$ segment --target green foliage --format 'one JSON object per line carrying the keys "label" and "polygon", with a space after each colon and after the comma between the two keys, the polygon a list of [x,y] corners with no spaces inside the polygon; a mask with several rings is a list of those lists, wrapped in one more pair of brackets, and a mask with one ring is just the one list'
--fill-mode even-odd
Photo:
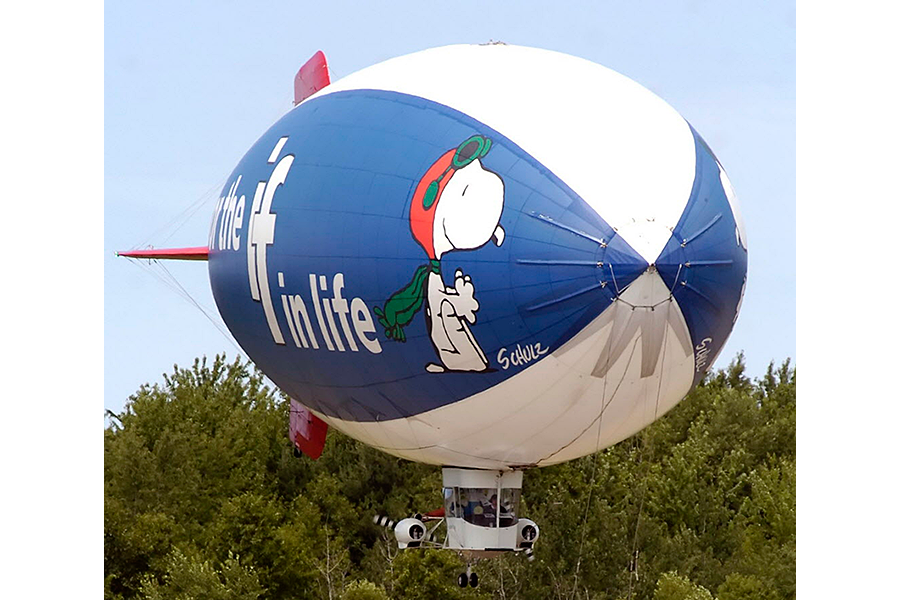
{"label": "green foliage", "polygon": [[719,587],[718,591],[717,600],[778,600],[779,596],[779,591],[752,575],[745,575],[738,573],[732,573],[727,576],[724,583]]}
{"label": "green foliage", "polygon": [[389,600],[389,597],[383,588],[367,580],[359,580],[351,583],[344,590],[341,600]]}
{"label": "green foliage", "polygon": [[312,599],[421,598],[710,599],[759,600],[795,598],[795,370],[786,362],[755,382],[745,376],[742,355],[727,368],[713,374],[663,418],[635,436],[595,455],[527,473],[520,512],[542,526],[533,563],[516,554],[478,563],[479,588],[458,588],[455,577],[466,568],[457,554],[437,551],[399,551],[391,533],[372,524],[373,515],[405,516],[440,505],[441,469],[394,458],[331,430],[321,459],[294,458],[287,436],[287,403],[264,385],[261,374],[240,361],[198,361],[190,368],[177,368],[159,385],[141,387],[105,432],[105,596],[109,600],[213,598]]}
{"label": "green foliage", "polygon": [[704,587],[694,584],[688,579],[673,572],[668,572],[661,575],[657,583],[657,587],[653,596],[653,600],[713,600],[711,593]]}
{"label": "green foliage", "polygon": [[162,578],[162,584],[149,576],[145,577],[141,587],[141,595],[147,600],[257,600],[264,591],[253,568],[241,565],[239,559],[230,554],[221,567],[217,569],[195,552],[185,553],[176,548],[166,560],[166,573]]}
{"label": "green foliage", "polygon": [[393,599],[402,600],[430,600],[436,598],[451,600],[460,600],[477,597],[471,588],[458,588],[457,583],[457,575],[465,570],[465,565],[454,553],[438,550],[424,550],[415,552],[403,552],[398,555],[394,567]]}

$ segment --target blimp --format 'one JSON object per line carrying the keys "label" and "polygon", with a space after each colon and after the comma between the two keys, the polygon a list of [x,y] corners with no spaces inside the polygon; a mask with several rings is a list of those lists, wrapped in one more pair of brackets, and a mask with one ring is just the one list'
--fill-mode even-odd
{"label": "blimp", "polygon": [[[295,446],[313,458],[320,455],[329,426],[385,453],[443,467],[443,508],[392,523],[400,548],[438,546],[479,555],[531,549],[538,534],[537,524],[517,514],[524,471],[589,455],[629,437],[671,410],[702,378],[724,346],[740,310],[747,274],[747,240],[734,191],[721,163],[696,130],[667,103],[631,79],[593,62],[553,51],[494,43],[440,47],[391,59],[332,82],[324,54],[316,52],[294,79],[295,106],[265,132],[238,163],[218,198],[205,247],[121,251],[130,258],[206,260],[217,309],[232,335],[253,362],[292,400],[290,432]],[[435,519],[446,526],[445,540],[434,542]]]}

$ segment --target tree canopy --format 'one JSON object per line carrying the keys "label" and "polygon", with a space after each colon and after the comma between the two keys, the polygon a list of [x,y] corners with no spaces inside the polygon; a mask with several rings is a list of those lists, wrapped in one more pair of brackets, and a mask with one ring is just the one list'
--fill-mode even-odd
{"label": "tree canopy", "polygon": [[526,472],[520,513],[541,525],[532,563],[517,555],[478,562],[479,588],[457,588],[455,576],[466,567],[453,552],[397,549],[392,532],[373,524],[373,515],[406,516],[441,505],[441,468],[394,458],[330,429],[324,452],[318,462],[295,456],[287,435],[288,403],[280,393],[267,387],[260,372],[243,360],[199,359],[189,368],[176,367],[160,384],[141,386],[105,429],[105,586],[107,599],[327,599],[508,598],[711,600],[763,600],[795,597],[795,370],[788,361],[753,381],[746,376],[741,354],[725,369],[712,373],[671,412],[640,433],[593,456]]}

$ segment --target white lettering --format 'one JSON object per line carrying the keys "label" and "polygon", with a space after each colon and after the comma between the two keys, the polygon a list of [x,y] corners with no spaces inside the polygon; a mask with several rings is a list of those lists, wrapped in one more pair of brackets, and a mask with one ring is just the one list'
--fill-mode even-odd
{"label": "white lettering", "polygon": [[[261,303],[273,339],[277,344],[286,345],[273,303],[267,269],[267,248],[275,243],[275,227],[277,216],[272,210],[273,199],[277,191],[285,182],[294,160],[291,154],[278,158],[288,139],[286,135],[279,139],[268,158],[270,164],[277,162],[268,180],[257,183],[249,213],[246,244],[248,280],[252,299]],[[348,303],[349,298],[345,297],[345,278],[343,272],[333,275],[333,291],[330,299],[327,294],[327,276],[310,273],[309,280],[311,299],[319,330],[328,350],[344,352],[345,348],[340,332],[344,334],[351,351],[358,352],[357,338],[368,351],[375,354],[382,353],[381,345],[375,334],[376,330],[369,308],[361,298],[354,298]],[[219,250],[240,250],[246,203],[246,195],[237,195],[242,176],[238,177],[230,186],[227,194],[219,199],[209,234],[209,249],[217,245]],[[295,347],[320,349],[305,302],[299,294],[281,293],[281,306]],[[279,271],[277,279],[279,288],[285,288],[284,273]]]}
{"label": "white lettering", "polygon": [[218,249],[222,250],[226,249],[226,240],[227,224],[229,216],[229,211],[233,213],[233,194],[240,179],[240,176],[230,187],[228,192],[223,201],[221,209],[222,211],[221,218],[219,219],[218,234]]}
{"label": "white lettering", "polygon": [[[288,296],[282,294],[281,296],[283,309],[293,341],[298,348],[301,347],[301,343],[299,339],[295,324],[290,312]],[[304,341],[304,347],[305,345],[305,339]]]}
{"label": "white lettering", "polygon": [[333,279],[333,296],[332,307],[338,318],[351,351],[358,352],[358,347],[351,332],[347,316],[349,310],[347,300],[343,298],[341,294],[344,284],[344,275],[341,273],[336,273]]}
{"label": "white lettering", "polygon": [[316,285],[316,274],[310,274],[309,279],[313,305],[320,331],[327,347],[329,351],[334,351],[334,346],[331,340],[322,315],[319,299],[318,289]]}
{"label": "white lettering", "polygon": [[[208,244],[209,249],[229,250],[227,249],[239,250],[240,242],[238,231],[242,226],[244,212],[245,196],[241,196],[239,201],[236,194],[243,176],[239,176],[234,183],[230,184],[228,194],[219,198],[210,230]],[[261,186],[265,187],[265,182],[261,182]]]}
{"label": "white lettering", "polygon": [[235,251],[240,250],[240,235],[238,231],[242,228],[242,224],[244,213],[246,196],[242,195],[238,201],[234,212],[234,216],[232,221],[231,234],[232,246]]}
{"label": "white lettering", "polygon": [[285,344],[284,339],[276,318],[269,287],[266,256],[268,246],[274,243],[275,226],[277,214],[271,212],[271,207],[275,192],[283,184],[292,165],[295,156],[287,155],[278,162],[274,169],[265,189],[259,213],[255,214],[253,231],[250,232],[250,242],[256,249],[256,272],[263,309],[274,341],[278,344]]}
{"label": "white lettering", "polygon": [[252,242],[255,222],[255,215],[259,210],[265,188],[266,182],[258,182],[255,194],[252,202],[248,228],[248,242],[247,247],[248,269],[248,274],[251,291],[251,296],[253,300],[260,301],[260,296],[258,280],[256,270],[256,257],[255,248]]}
{"label": "white lettering", "polygon": [[[377,354],[383,352],[379,341],[375,335],[376,329],[370,310],[363,300],[357,296],[349,302],[341,293],[345,288],[343,273],[333,276],[333,284],[336,300],[322,297],[319,305],[319,286],[315,285],[317,275],[309,274],[310,288],[320,328],[329,350],[345,351],[333,314],[337,314],[342,324],[341,328],[351,349],[358,352],[357,339],[370,353]],[[295,347],[307,349],[311,346],[316,351],[319,347],[305,302],[301,295],[281,294],[282,305]],[[278,287],[285,288],[284,273],[278,272]],[[329,345],[333,337],[335,345]]]}
{"label": "white lettering", "polygon": [[517,344],[514,350],[508,350],[505,348],[501,348],[497,355],[497,361],[503,370],[507,370],[511,364],[514,366],[523,366],[537,359],[548,352],[550,348],[545,348],[541,346],[540,341],[533,344],[526,344],[524,348]]}
{"label": "white lettering", "polygon": [[[319,348],[305,304],[300,294],[289,297],[292,318],[294,322],[304,348],[308,347],[303,329],[305,329],[308,334],[310,342],[315,350]],[[301,317],[303,321],[300,321]]]}
{"label": "white lettering", "polygon": [[339,352],[344,352],[345,350],[342,339],[337,329],[334,319],[334,315],[328,298],[322,298],[323,309],[329,328],[331,334]]}
{"label": "white lettering", "polygon": [[218,199],[212,222],[210,228],[208,242],[208,247],[212,249],[216,246],[214,246],[217,228],[217,225],[220,214],[225,199],[224,195]]}
{"label": "white lettering", "polygon": [[350,306],[350,310],[355,331],[360,341],[366,349],[375,354],[381,353],[382,349],[379,341],[377,337],[369,338],[367,334],[377,332],[368,307],[361,298],[357,297],[352,300]]}
{"label": "white lettering", "polygon": [[509,359],[502,355],[507,352],[506,348],[502,348],[498,353],[497,358],[498,361],[501,365],[502,369],[507,370],[510,363]]}
{"label": "white lettering", "polygon": [[695,372],[700,372],[707,364],[709,357],[710,350],[709,345],[713,342],[712,338],[706,337],[695,348],[696,351],[695,356]]}

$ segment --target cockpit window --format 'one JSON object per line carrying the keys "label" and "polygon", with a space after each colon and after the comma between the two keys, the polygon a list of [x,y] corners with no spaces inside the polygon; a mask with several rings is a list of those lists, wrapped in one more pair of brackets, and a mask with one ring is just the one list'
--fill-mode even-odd
{"label": "cockpit window", "polygon": [[445,512],[448,517],[460,517],[470,523],[483,527],[496,527],[498,522],[497,514],[499,509],[499,527],[507,527],[515,525],[518,520],[516,516],[521,489],[502,489],[498,501],[497,488],[445,488]]}
{"label": "cockpit window", "polygon": [[463,510],[459,503],[459,488],[453,487],[446,487],[443,489],[444,493],[445,516],[452,518],[463,518]]}
{"label": "cockpit window", "polygon": [[517,513],[521,493],[521,489],[507,488],[501,489],[500,500],[500,526],[505,527],[515,525],[518,520]]}

